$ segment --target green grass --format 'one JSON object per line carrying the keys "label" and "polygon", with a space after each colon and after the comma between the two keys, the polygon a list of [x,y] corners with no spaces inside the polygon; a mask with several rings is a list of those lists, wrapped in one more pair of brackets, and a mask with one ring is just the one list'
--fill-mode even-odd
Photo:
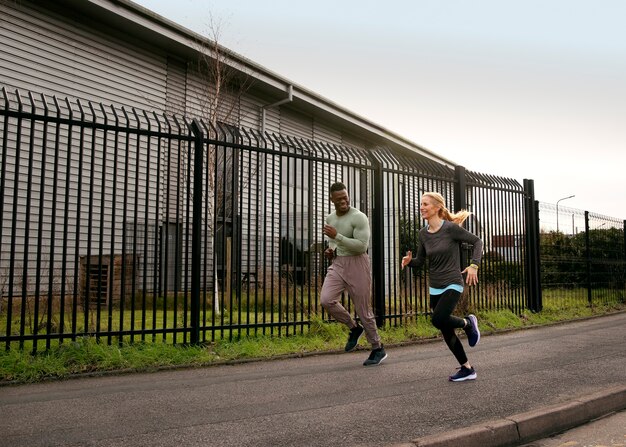
{"label": "green grass", "polygon": [[[291,335],[287,337],[268,336],[244,337],[232,340],[221,340],[198,346],[175,345],[165,342],[137,342],[111,346],[104,343],[98,343],[94,338],[86,337],[54,347],[45,352],[31,354],[28,349],[20,350],[0,351],[0,383],[23,383],[65,378],[79,374],[133,371],[147,371],[170,367],[190,367],[205,366],[227,362],[272,358],[290,355],[301,355],[341,350],[346,340],[347,330],[343,325],[325,322],[315,317],[304,334]],[[527,312],[517,315],[509,311],[477,311],[482,334],[533,326],[550,324],[619,311],[626,311],[625,303],[588,306],[585,300],[568,302],[566,307],[556,304],[557,300],[544,300],[544,310],[537,313]],[[419,317],[415,322],[396,327],[388,325],[381,329],[381,336],[386,346],[417,342],[438,337],[438,332],[426,317]],[[361,348],[367,349],[366,342],[361,341]]]}

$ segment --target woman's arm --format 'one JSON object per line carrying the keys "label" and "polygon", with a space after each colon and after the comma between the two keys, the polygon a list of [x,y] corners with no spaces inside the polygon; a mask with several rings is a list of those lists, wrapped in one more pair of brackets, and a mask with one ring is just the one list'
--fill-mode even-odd
{"label": "woman's arm", "polygon": [[478,265],[480,265],[484,245],[482,241],[479,237],[462,227],[457,225],[452,225],[451,230],[452,236],[454,240],[460,243],[464,242],[473,245],[473,247],[471,259],[471,263]]}
{"label": "woman's arm", "polygon": [[420,239],[416,258],[412,258],[412,252],[408,251],[406,255],[402,259],[402,268],[408,265],[412,268],[420,268],[424,265],[426,258],[426,254],[424,246]]}

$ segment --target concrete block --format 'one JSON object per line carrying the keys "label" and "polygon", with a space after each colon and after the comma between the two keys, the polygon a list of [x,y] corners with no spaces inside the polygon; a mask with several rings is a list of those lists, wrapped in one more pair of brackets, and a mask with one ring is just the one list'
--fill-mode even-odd
{"label": "concrete block", "polygon": [[495,447],[514,444],[519,438],[516,426],[514,422],[507,420],[502,419],[491,421],[475,426],[459,429],[446,433],[423,437],[413,441],[417,447]]}

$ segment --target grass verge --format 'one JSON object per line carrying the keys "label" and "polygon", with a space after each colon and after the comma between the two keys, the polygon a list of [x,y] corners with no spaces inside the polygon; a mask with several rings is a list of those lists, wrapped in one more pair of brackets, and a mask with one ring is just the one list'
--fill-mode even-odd
{"label": "grass verge", "polygon": [[[320,319],[313,319],[307,334],[284,337],[266,337],[244,338],[232,341],[224,340],[200,346],[185,346],[160,343],[137,343],[111,346],[96,342],[94,338],[82,338],[62,345],[46,352],[34,354],[20,350],[0,351],[0,384],[35,382],[50,379],[62,379],[77,375],[131,371],[139,372],[172,367],[194,367],[254,359],[266,359],[290,355],[301,355],[342,350],[347,332],[343,325],[325,322]],[[540,313],[527,312],[517,315],[509,311],[486,311],[477,313],[483,334],[526,327],[551,324],[626,310],[626,304],[608,304],[591,307],[585,306],[563,308],[546,306]],[[397,327],[386,326],[381,331],[381,337],[387,346],[436,338],[439,332],[430,324],[428,317],[419,317],[416,322]],[[365,347],[366,342],[361,341],[361,346]]]}

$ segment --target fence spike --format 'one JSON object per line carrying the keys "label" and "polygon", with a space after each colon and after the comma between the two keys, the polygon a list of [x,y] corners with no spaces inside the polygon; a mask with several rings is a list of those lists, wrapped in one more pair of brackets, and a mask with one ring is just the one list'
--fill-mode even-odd
{"label": "fence spike", "polygon": [[23,104],[22,99],[20,93],[18,89],[16,89],[16,96],[18,104],[18,110],[19,112],[23,112]]}
{"label": "fence spike", "polygon": [[119,116],[117,112],[117,111],[113,105],[114,104],[110,104],[110,107],[115,118],[115,125],[118,126],[119,124]]}
{"label": "fence spike", "polygon": [[76,101],[78,105],[81,115],[81,120],[84,121],[85,114],[82,103],[78,97],[76,100]]}
{"label": "fence spike", "polygon": [[31,104],[31,113],[36,113],[37,108],[36,105],[32,90],[27,93]]}
{"label": "fence spike", "polygon": [[136,120],[136,126],[138,130],[141,129],[141,122],[139,116],[135,107],[132,107],[132,111],[134,116]]}
{"label": "fence spike", "polygon": [[102,102],[99,102],[100,109],[103,115],[104,123],[106,125],[108,125],[108,114],[107,114],[103,104]]}
{"label": "fence spike", "polygon": [[49,109],[46,97],[42,92],[41,94],[41,99],[43,104],[44,110],[44,115],[47,117],[49,113]]}
{"label": "fence spike", "polygon": [[66,104],[68,108],[68,115],[71,120],[73,117],[73,109],[71,106],[71,104],[68,97],[66,95],[65,100]]}
{"label": "fence spike", "polygon": [[10,107],[10,100],[9,100],[6,88],[3,85],[2,90],[3,96],[5,101],[5,105],[4,108],[8,110]]}

